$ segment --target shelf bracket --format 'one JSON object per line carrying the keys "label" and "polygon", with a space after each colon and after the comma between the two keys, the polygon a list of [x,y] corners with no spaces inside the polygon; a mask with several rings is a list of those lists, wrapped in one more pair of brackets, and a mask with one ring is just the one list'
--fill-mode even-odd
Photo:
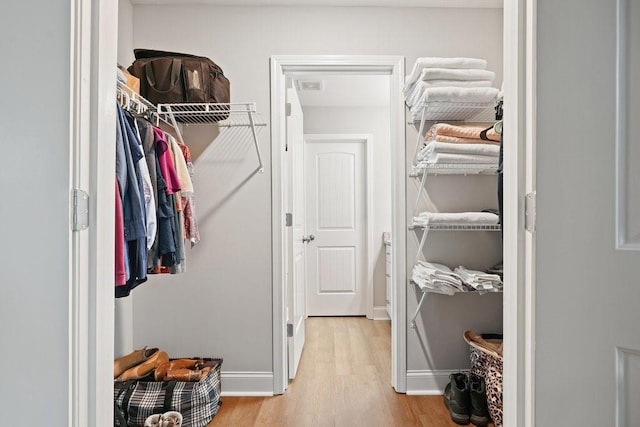
{"label": "shelf bracket", "polygon": [[253,116],[253,112],[250,105],[248,103],[247,108],[247,113],[253,138],[253,139],[257,154],[259,163],[259,172],[262,173],[264,172],[264,169],[260,151],[258,143],[257,132],[256,134],[255,124]]}
{"label": "shelf bracket", "polygon": [[416,323],[415,321],[420,312],[422,306],[424,301],[427,294],[427,292],[423,291],[422,290],[422,295],[417,306],[415,311],[411,319],[410,324],[410,328],[415,329],[416,327]]}
{"label": "shelf bracket", "polygon": [[427,236],[429,232],[429,228],[424,227],[426,228],[423,229],[423,233],[418,249],[417,248],[415,263],[417,264],[420,259],[423,258],[423,252],[424,246],[426,242]]}

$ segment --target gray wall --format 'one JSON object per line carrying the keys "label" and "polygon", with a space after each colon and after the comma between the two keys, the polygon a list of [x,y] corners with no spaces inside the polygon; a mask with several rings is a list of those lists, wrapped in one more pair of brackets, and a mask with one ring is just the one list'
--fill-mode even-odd
{"label": "gray wall", "polygon": [[70,244],[69,210],[70,168],[69,98],[70,88],[70,4],[67,0],[10,2],[4,5],[0,21],[0,48],[5,66],[0,67],[0,102],[2,162],[0,177],[6,191],[0,207],[1,232],[3,244],[0,253],[3,263],[0,285],[2,292],[0,311],[1,338],[0,397],[7,422],[19,425],[68,425],[69,336]]}
{"label": "gray wall", "polygon": [[[134,291],[134,346],[159,345],[177,355],[219,355],[225,358],[223,371],[272,371],[271,282],[271,222],[269,144],[269,130],[261,134],[260,147],[267,160],[264,174],[251,175],[257,163],[249,141],[225,145],[213,143],[208,153],[198,160],[196,182],[197,200],[203,241],[188,253],[188,273],[178,277],[158,277]],[[269,56],[284,54],[365,54],[406,56],[409,68],[418,56],[467,56],[487,58],[490,69],[496,71],[498,86],[502,78],[502,11],[493,9],[466,10],[462,9],[291,7],[258,8],[254,7],[219,7],[195,5],[191,6],[134,6],[133,47],[155,48],[201,54],[214,59],[231,79],[233,102],[255,101],[264,118],[269,118]],[[417,338],[409,336],[409,369],[430,369]],[[461,337],[457,335],[445,337],[460,347]],[[409,136],[408,150],[412,153],[414,138]],[[414,306],[410,298],[409,311]]]}
{"label": "gray wall", "polygon": [[373,150],[372,165],[367,166],[372,168],[373,212],[374,259],[375,261],[373,274],[374,282],[374,306],[385,309],[386,303],[385,250],[382,239],[382,232],[391,231],[391,160],[389,109],[382,108],[312,107],[303,107],[304,117],[304,134],[313,133],[317,134],[328,133],[367,133],[373,136]]}

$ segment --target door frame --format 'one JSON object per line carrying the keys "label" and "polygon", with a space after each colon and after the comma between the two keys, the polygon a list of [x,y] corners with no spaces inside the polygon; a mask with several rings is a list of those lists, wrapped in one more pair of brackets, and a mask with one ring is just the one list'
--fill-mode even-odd
{"label": "door frame", "polygon": [[[343,141],[364,143],[365,149],[365,187],[366,223],[365,227],[366,273],[364,276],[365,284],[364,288],[365,314],[368,319],[374,319],[374,295],[373,270],[375,261],[374,256],[373,244],[374,240],[373,231],[374,216],[373,203],[372,173],[373,155],[373,134],[352,134],[304,134],[304,143],[311,142],[334,142]],[[308,292],[306,292],[307,302],[306,313],[308,313]]]}
{"label": "door frame", "polygon": [[[393,144],[392,155],[392,245],[399,249],[393,252],[393,266],[406,266],[406,215],[405,116],[402,88],[404,83],[404,58],[400,56],[320,55],[275,55],[270,58],[271,122],[272,207],[273,323],[273,356],[274,394],[283,394],[287,385],[286,317],[285,308],[284,258],[282,237],[285,224],[283,216],[284,209],[282,193],[284,180],[282,162],[285,137],[285,102],[286,76],[325,73],[340,73],[389,75],[391,79],[390,116],[390,139],[399,143]],[[406,321],[392,322],[392,373],[391,384],[399,392],[406,392]],[[392,310],[397,319],[406,319],[406,286],[394,286],[394,306]],[[406,284],[406,268],[393,267],[392,280],[394,284]]]}
{"label": "door frame", "polygon": [[536,32],[537,0],[504,1],[503,19],[504,83],[504,141],[508,141],[504,146],[504,190],[503,239],[504,267],[503,318],[504,348],[503,385],[504,405],[503,422],[505,426],[535,427],[535,333],[536,312],[535,299],[535,231],[529,233],[525,228],[525,197],[527,193],[535,193],[536,185]]}
{"label": "door frame", "polygon": [[70,261],[71,277],[69,285],[69,383],[69,427],[93,426],[108,427],[113,425],[113,374],[115,301],[113,288],[114,236],[113,232],[114,216],[115,131],[116,115],[115,89],[117,52],[118,3],[97,0],[72,0],[70,22],[71,44],[70,73],[70,153],[71,163],[70,178],[72,187],[86,191],[89,196],[89,229],[73,232]]}

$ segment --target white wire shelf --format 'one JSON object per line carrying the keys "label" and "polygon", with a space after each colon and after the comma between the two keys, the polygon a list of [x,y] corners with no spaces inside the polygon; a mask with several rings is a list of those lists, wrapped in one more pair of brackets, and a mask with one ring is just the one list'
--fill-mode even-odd
{"label": "white wire shelf", "polygon": [[438,294],[443,295],[452,296],[460,294],[475,294],[479,295],[490,294],[503,293],[503,289],[477,290],[462,290],[452,289],[453,295],[442,292],[425,287],[424,287],[417,283],[413,279],[409,279],[409,283],[418,287],[422,293],[421,297],[410,321],[410,326],[413,330],[416,328],[416,320],[420,312],[426,296],[428,294]]}
{"label": "white wire shelf", "polygon": [[119,80],[117,80],[117,86],[116,99],[121,106],[129,111],[139,114],[155,114],[157,110],[155,106],[145,98],[141,96],[128,86]]}
{"label": "white wire shelf", "polygon": [[482,225],[454,223],[440,224],[429,224],[423,225],[414,223],[409,226],[409,230],[429,230],[452,231],[500,231],[502,227],[498,224],[492,225]]}
{"label": "white wire shelf", "polygon": [[[475,290],[477,289],[471,290],[459,290],[452,288],[454,294],[479,294],[481,295],[489,293],[501,293],[504,291],[501,289],[491,289]],[[422,292],[429,293],[445,295],[450,296],[454,296],[449,294],[445,293],[426,287],[422,286],[414,281],[413,279],[409,279],[410,283],[418,287]]]}
{"label": "white wire shelf", "polygon": [[412,172],[408,175],[411,177],[422,177],[425,173],[428,175],[493,175],[497,174],[498,167],[497,165],[475,164],[434,164],[426,164],[424,168],[413,168]]}
{"label": "white wire shelf", "polygon": [[[222,130],[217,139],[231,138],[235,141],[242,139],[241,132],[248,132],[246,136],[252,139],[257,154],[259,165],[258,170],[263,173],[263,163],[258,143],[257,133],[267,125],[257,112],[255,103],[186,103],[170,104],[158,104],[157,109],[158,116],[172,124],[182,141],[182,137],[178,122],[187,125],[214,125]],[[233,128],[235,132],[224,131]]]}
{"label": "white wire shelf", "polygon": [[172,115],[178,122],[186,124],[205,124],[210,125],[215,123],[219,127],[262,127],[266,126],[266,122],[262,119],[256,109],[256,103],[178,103],[176,104],[158,104],[158,114],[167,118]]}
{"label": "white wire shelf", "polygon": [[431,101],[422,104],[415,109],[412,117],[414,121],[467,121],[471,120],[480,122],[485,121],[491,121],[495,119],[495,114],[494,109],[495,101],[481,103],[469,102],[455,102]]}

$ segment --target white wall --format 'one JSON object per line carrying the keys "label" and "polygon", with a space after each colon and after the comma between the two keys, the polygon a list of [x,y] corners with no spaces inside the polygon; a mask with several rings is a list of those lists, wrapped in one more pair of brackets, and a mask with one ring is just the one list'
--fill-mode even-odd
{"label": "white wall", "polygon": [[[0,20],[0,48],[5,66],[0,67],[0,119],[2,134],[0,144],[3,152],[0,169],[0,179],[7,192],[0,206],[2,245],[0,252],[3,263],[0,285],[2,296],[0,304],[1,345],[0,392],[3,417],[10,424],[35,426],[40,425],[69,426],[69,364],[70,238],[69,213],[70,169],[70,36],[70,1],[14,1],[4,4]],[[29,24],[31,31],[25,31],[25,23]]]}
{"label": "white wall", "polygon": [[353,133],[373,134],[373,164],[368,166],[372,169],[373,210],[372,214],[374,219],[373,228],[374,244],[373,248],[375,261],[374,268],[374,307],[386,307],[385,249],[382,239],[382,232],[391,231],[391,164],[389,110],[384,108],[304,107],[304,134]]}
{"label": "white wall", "polygon": [[133,46],[133,6],[130,0],[118,0],[118,55],[117,59],[119,64],[126,68],[134,61]]}
{"label": "white wall", "polygon": [[[223,145],[213,143],[207,155],[200,158],[197,166],[196,189],[203,241],[188,254],[188,272],[182,276],[153,278],[134,292],[134,345],[160,345],[176,355],[219,355],[224,357],[223,371],[268,372],[272,370],[271,225],[269,131],[261,135],[260,146],[266,161],[264,174],[251,175],[257,163],[249,141]],[[487,58],[490,70],[496,71],[498,85],[502,77],[502,10],[300,7],[218,7],[201,5],[183,6],[141,6],[134,6],[134,47],[154,48],[187,52],[208,56],[220,65],[232,81],[232,101],[254,101],[265,118],[269,119],[269,56],[279,54],[373,54],[406,56],[409,68],[418,56],[469,56]],[[431,369],[417,337],[409,335],[409,369]],[[457,334],[447,337],[460,348],[461,337]],[[412,153],[415,141],[410,133],[407,150]],[[408,310],[416,305],[410,296]]]}

